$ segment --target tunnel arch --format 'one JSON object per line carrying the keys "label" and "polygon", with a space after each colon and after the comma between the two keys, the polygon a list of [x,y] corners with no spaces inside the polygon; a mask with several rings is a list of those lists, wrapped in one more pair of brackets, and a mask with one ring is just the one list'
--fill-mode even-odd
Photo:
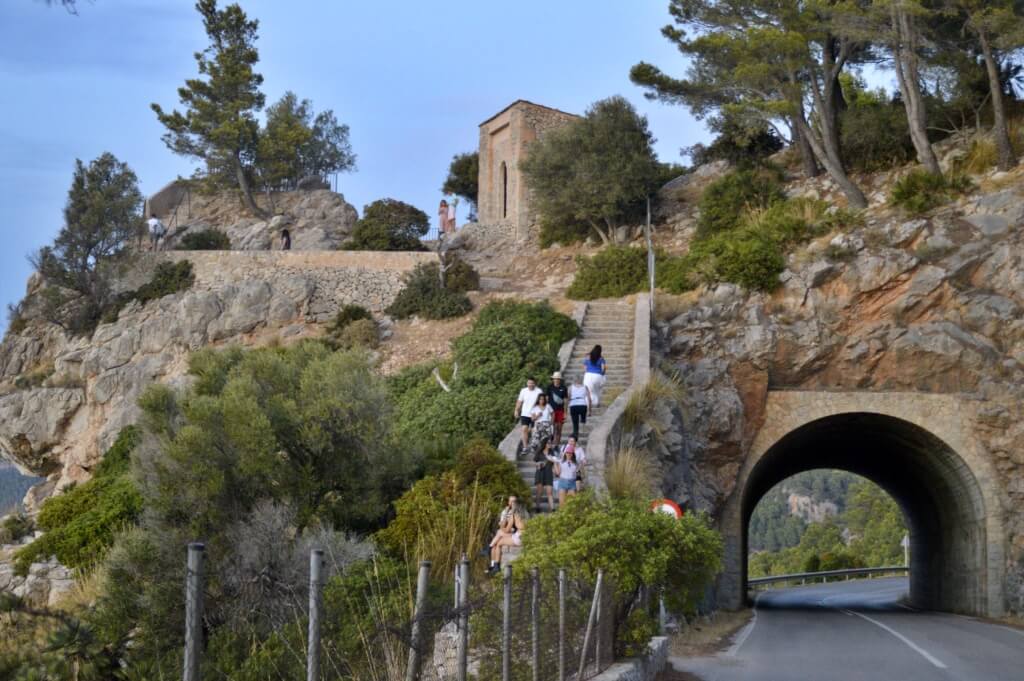
{"label": "tunnel arch", "polygon": [[951,396],[907,394],[842,394],[793,391],[769,394],[763,427],[756,436],[740,471],[736,487],[727,504],[722,524],[726,542],[725,571],[719,593],[739,606],[746,594],[748,526],[751,514],[762,496],[777,483],[804,470],[831,468],[849,471],[874,481],[895,499],[906,516],[911,535],[911,603],[922,608],[991,616],[1003,614],[1003,560],[1001,515],[990,469],[967,434],[959,403]]}

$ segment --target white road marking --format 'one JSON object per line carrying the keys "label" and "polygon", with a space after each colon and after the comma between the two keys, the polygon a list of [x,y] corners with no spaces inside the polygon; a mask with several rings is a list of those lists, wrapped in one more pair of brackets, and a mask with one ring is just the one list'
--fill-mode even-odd
{"label": "white road marking", "polygon": [[946,665],[922,648],[914,643],[906,637],[885,624],[866,615],[855,611],[845,611],[862,618],[872,623],[893,635],[913,650],[918,653],[936,667],[942,669],[947,669]]}
{"label": "white road marking", "polygon": [[759,599],[764,592],[759,592],[755,597],[752,612],[752,619],[744,628],[740,633],[736,640],[726,653],[726,657],[736,657],[740,649],[753,631],[757,621],[757,606]]}

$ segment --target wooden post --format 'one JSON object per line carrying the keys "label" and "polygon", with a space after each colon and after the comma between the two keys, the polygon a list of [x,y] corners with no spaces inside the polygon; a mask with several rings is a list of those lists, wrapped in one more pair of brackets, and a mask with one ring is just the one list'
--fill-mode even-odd
{"label": "wooden post", "polygon": [[203,584],[204,543],[193,542],[188,545],[186,585],[186,607],[185,644],[183,681],[200,681],[200,657],[202,642]]}
{"label": "wooden post", "polygon": [[535,567],[531,570],[532,591],[531,606],[532,632],[532,677],[533,681],[539,681],[540,677],[539,665],[540,663],[540,583],[539,568]]}
{"label": "wooden post", "polygon": [[457,650],[457,681],[467,681],[468,659],[468,632],[469,628],[468,601],[469,577],[469,560],[464,556],[459,564],[460,575],[458,593],[458,624],[459,636]]}
{"label": "wooden post", "polygon": [[502,635],[502,681],[511,681],[511,671],[510,667],[511,663],[511,617],[512,595],[512,565],[506,565],[503,571],[503,592]]}
{"label": "wooden post", "polygon": [[584,677],[587,651],[594,626],[600,597],[603,578],[603,570],[599,569],[598,571],[594,595],[583,642],[579,667],[577,671],[577,679],[581,681]]}
{"label": "wooden post", "polygon": [[566,654],[565,645],[566,623],[566,574],[564,569],[559,569],[558,574],[558,587],[559,591],[558,602],[558,681],[565,681],[565,670]]}
{"label": "wooden post", "polygon": [[419,675],[419,669],[421,660],[420,649],[422,642],[422,635],[421,620],[424,614],[429,583],[430,561],[421,561],[419,569],[414,615],[411,630],[411,640],[406,673],[406,681],[416,681]]}
{"label": "wooden post", "polygon": [[320,549],[313,549],[310,553],[309,567],[310,571],[309,582],[309,607],[307,657],[307,681],[320,681],[321,624],[322,594],[322,574],[324,566],[324,551]]}

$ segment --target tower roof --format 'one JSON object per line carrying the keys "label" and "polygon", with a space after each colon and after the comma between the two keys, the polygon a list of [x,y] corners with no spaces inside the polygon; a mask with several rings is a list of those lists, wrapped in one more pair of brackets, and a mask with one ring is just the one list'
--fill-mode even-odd
{"label": "tower roof", "polygon": [[483,126],[507,111],[518,105],[523,104],[540,109],[551,111],[576,118],[580,117],[579,115],[543,105],[537,104],[524,99],[517,99],[507,106],[478,125]]}

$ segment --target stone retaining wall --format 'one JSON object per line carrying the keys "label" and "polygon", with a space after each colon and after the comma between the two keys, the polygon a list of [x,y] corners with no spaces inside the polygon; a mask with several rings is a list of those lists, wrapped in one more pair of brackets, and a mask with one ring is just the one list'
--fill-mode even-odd
{"label": "stone retaining wall", "polygon": [[417,265],[436,261],[436,255],[429,252],[321,251],[169,251],[145,257],[135,277],[146,276],[157,261],[188,259],[193,265],[196,290],[215,290],[231,285],[257,281],[286,285],[298,281],[312,286],[306,316],[311,321],[321,322],[331,318],[344,304],[358,304],[379,313],[390,304],[403,286],[403,277]]}

